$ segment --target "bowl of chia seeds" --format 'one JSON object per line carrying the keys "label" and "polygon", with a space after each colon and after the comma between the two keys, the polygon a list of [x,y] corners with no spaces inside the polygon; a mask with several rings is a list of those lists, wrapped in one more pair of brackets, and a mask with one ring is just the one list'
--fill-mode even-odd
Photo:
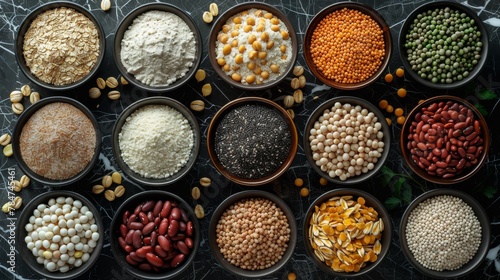
{"label": "bowl of chia seeds", "polygon": [[491,236],[490,224],[487,214],[479,202],[466,193],[458,190],[441,188],[428,191],[416,198],[407,208],[400,223],[399,232],[401,247],[404,254],[411,265],[420,272],[429,277],[442,279],[449,278],[460,278],[476,269],[482,262],[488,253]]}
{"label": "bowl of chia seeds", "polygon": [[292,163],[297,151],[298,137],[295,125],[288,113],[280,106],[274,102],[264,98],[256,97],[246,97],[233,100],[221,108],[214,116],[209,126],[207,134],[207,148],[212,163],[221,174],[235,183],[248,186],[256,186],[268,183],[282,175]]}
{"label": "bowl of chia seeds", "polygon": [[488,36],[482,20],[471,10],[460,3],[448,1],[439,1],[424,4],[413,11],[408,17],[402,26],[399,37],[399,45],[401,58],[405,69],[413,79],[426,86],[437,89],[449,89],[461,87],[476,78],[485,64],[488,54]]}

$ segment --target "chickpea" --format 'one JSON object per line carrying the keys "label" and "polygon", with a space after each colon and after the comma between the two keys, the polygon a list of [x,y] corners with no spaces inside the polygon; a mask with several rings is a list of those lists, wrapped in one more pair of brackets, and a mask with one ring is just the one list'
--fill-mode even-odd
{"label": "chickpea", "polygon": [[233,47],[237,47],[238,46],[238,42],[235,38],[231,43],[232,48]]}
{"label": "chickpea", "polygon": [[274,45],[274,41],[270,40],[271,41],[268,41],[266,45],[266,49],[270,50],[271,49],[272,49]]}
{"label": "chickpea", "polygon": [[274,17],[270,20],[271,24],[278,25],[280,21],[275,17]]}
{"label": "chickpea", "polygon": [[217,62],[219,66],[223,66],[226,65],[226,62],[224,58],[219,58],[218,57]]}
{"label": "chickpea", "polygon": [[239,36],[239,31],[235,30],[233,30],[232,32],[231,30],[231,35],[233,38]]}
{"label": "chickpea", "polygon": [[264,41],[268,41],[269,39],[269,34],[266,32],[262,32],[260,36],[261,40]]}
{"label": "chickpea", "polygon": [[265,14],[264,13],[264,18],[268,19],[272,19],[273,18],[273,14],[268,12]]}
{"label": "chickpea", "polygon": [[241,75],[237,74],[238,73],[233,73],[231,77],[232,77],[232,79],[238,82],[240,82],[242,78]]}
{"label": "chickpea", "polygon": [[243,56],[241,54],[237,54],[234,59],[235,61],[235,63],[239,64],[243,63]]}
{"label": "chickpea", "polygon": [[251,17],[248,17],[246,20],[247,25],[253,25],[251,26],[255,25],[255,18]]}
{"label": "chickpea", "polygon": [[261,71],[263,72],[259,75],[264,79],[268,79],[269,77],[269,72],[267,71]]}
{"label": "chickpea", "polygon": [[242,53],[243,54],[246,50],[246,46],[244,45],[240,45],[238,49],[240,53]]}
{"label": "chickpea", "polygon": [[248,44],[253,44],[256,40],[257,39],[255,35],[253,34],[249,35],[249,36],[247,40]]}
{"label": "chickpea", "polygon": [[244,30],[245,33],[247,33],[253,30],[253,26],[249,25],[246,25],[243,30]]}
{"label": "chickpea", "polygon": [[222,27],[222,31],[225,33],[227,33],[231,30],[231,26],[229,25],[223,25]]}
{"label": "chickpea", "polygon": [[248,55],[249,59],[250,59],[252,60],[257,58],[258,54],[258,52],[253,50],[251,51],[249,51]]}
{"label": "chickpea", "polygon": [[259,23],[256,28],[256,31],[261,32],[263,31],[265,27],[264,24]]}
{"label": "chickpea", "polygon": [[254,41],[252,44],[253,49],[257,51],[260,51],[262,48],[262,44],[258,41]]}
{"label": "chickpea", "polygon": [[279,66],[275,64],[272,64],[270,67],[271,71],[274,73],[279,73]]}
{"label": "chickpea", "polygon": [[256,66],[257,65],[253,62],[249,62],[247,65],[247,68],[250,70],[254,70]]}
{"label": "chickpea", "polygon": [[226,44],[229,38],[230,37],[226,34],[222,33],[220,34],[219,34],[217,39],[219,39],[217,40],[224,44]]}
{"label": "chickpea", "polygon": [[227,44],[225,46],[224,44],[223,51],[222,49],[224,55],[226,55],[230,54],[231,50],[231,45]]}
{"label": "chickpea", "polygon": [[286,47],[285,45],[281,45],[280,47],[280,51],[283,53],[285,53],[287,48]]}
{"label": "chickpea", "polygon": [[279,25],[272,25],[271,28],[272,31],[277,32],[281,29],[280,28]]}
{"label": "chickpea", "polygon": [[289,33],[287,31],[283,30],[280,31],[280,32],[283,38],[283,39],[287,40],[289,37]]}
{"label": "chickpea", "polygon": [[226,72],[230,71],[230,67],[229,64],[225,64],[222,69]]}
{"label": "chickpea", "polygon": [[256,75],[260,75],[262,72],[262,71],[261,67],[256,67],[254,71],[254,72]]}
{"label": "chickpea", "polygon": [[255,81],[255,75],[248,75],[245,79],[247,83],[251,84],[252,83]]}
{"label": "chickpea", "polygon": [[233,21],[233,23],[237,24],[241,24],[242,21],[241,17],[234,17],[232,21]]}
{"label": "chickpea", "polygon": [[265,59],[267,56],[267,52],[263,51],[262,51],[258,53],[258,57],[261,59]]}

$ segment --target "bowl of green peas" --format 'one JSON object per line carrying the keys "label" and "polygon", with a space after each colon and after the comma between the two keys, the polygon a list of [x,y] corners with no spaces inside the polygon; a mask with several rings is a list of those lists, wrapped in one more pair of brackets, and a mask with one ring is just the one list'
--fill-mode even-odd
{"label": "bowl of green peas", "polygon": [[399,45],[401,58],[405,68],[412,78],[423,85],[436,89],[452,89],[460,87],[475,79],[485,64],[488,54],[488,36],[484,25],[479,17],[467,7],[457,2],[445,1],[425,3],[413,11],[403,24],[399,37]]}

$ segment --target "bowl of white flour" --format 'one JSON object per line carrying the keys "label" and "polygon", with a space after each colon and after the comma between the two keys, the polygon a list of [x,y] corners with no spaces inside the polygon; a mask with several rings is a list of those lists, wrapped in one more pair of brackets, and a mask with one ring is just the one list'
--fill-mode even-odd
{"label": "bowl of white flour", "polygon": [[119,116],[112,131],[113,144],[112,149],[117,164],[127,177],[143,185],[152,186],[163,186],[171,184],[179,180],[189,172],[194,164],[199,153],[201,136],[199,126],[193,114],[185,105],[171,98],[158,96],[143,99],[128,106]]}
{"label": "bowl of white flour", "polygon": [[200,31],[189,14],[172,5],[163,3],[149,3],[136,8],[123,19],[115,32],[114,45],[114,56],[115,62],[121,74],[134,85],[144,90],[152,92],[165,92],[179,88],[191,79],[195,73],[201,61],[202,49],[202,43]]}

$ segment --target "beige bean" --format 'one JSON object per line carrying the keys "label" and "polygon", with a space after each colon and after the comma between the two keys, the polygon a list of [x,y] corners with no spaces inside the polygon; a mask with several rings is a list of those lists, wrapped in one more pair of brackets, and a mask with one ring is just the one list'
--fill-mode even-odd
{"label": "beige bean", "polygon": [[303,102],[303,94],[302,90],[298,89],[294,91],[293,96],[295,103],[299,104]]}
{"label": "beige bean", "polygon": [[22,186],[20,182],[21,181],[15,180],[14,179],[11,183],[11,185],[12,189],[16,192],[20,192],[22,190]]}
{"label": "beige bean", "polygon": [[209,187],[211,184],[211,179],[207,177],[203,177],[201,178],[199,183],[204,187]]}
{"label": "beige bean", "polygon": [[6,145],[3,149],[3,152],[5,156],[9,157],[13,155],[12,144],[10,144]]}
{"label": "beige bean", "polygon": [[198,203],[195,207],[194,212],[195,210],[195,214],[198,219],[202,219],[205,215],[203,207],[199,204]]}
{"label": "beige bean", "polygon": [[115,90],[111,91],[108,94],[108,98],[112,100],[117,100],[119,99],[121,95],[119,91]]}
{"label": "beige bean", "polygon": [[112,89],[116,88],[118,86],[118,82],[116,78],[112,77],[108,77],[106,80],[106,86]]}
{"label": "beige bean", "polygon": [[10,93],[10,101],[13,103],[17,103],[21,102],[21,101],[23,97],[23,96],[22,92],[18,90],[15,90]]}
{"label": "beige bean", "polygon": [[11,140],[11,138],[10,134],[6,133],[1,136],[0,137],[0,145],[5,146],[9,144],[10,144]]}
{"label": "beige bean", "polygon": [[20,183],[23,189],[24,188],[25,188],[29,186],[31,180],[30,179],[27,175],[23,175],[20,179]]}
{"label": "beige bean", "polygon": [[98,88],[102,90],[103,89],[105,89],[106,85],[106,81],[102,78],[97,78],[96,83]]}
{"label": "beige bean", "polygon": [[206,77],[206,73],[205,70],[202,69],[198,69],[195,74],[195,79],[199,82],[203,81]]}
{"label": "beige bean", "polygon": [[304,88],[306,84],[306,79],[304,75],[302,75],[298,77],[299,82],[299,86],[300,88]]}
{"label": "beige bean", "polygon": [[191,194],[192,194],[193,199],[197,200],[198,198],[199,200],[200,194],[201,196],[200,189],[198,187],[194,187],[192,190]]}
{"label": "beige bean", "polygon": [[101,92],[99,88],[97,87],[92,87],[89,91],[89,97],[93,99],[96,99],[100,97],[101,96]]}
{"label": "beige bean", "polygon": [[120,173],[116,171],[111,174],[112,182],[116,184],[121,184],[122,182],[122,177]]}
{"label": "beige bean", "polygon": [[30,95],[29,99],[31,104],[33,104],[39,101],[40,99],[40,94],[37,92],[32,92]]}
{"label": "beige bean", "polygon": [[21,197],[20,196],[16,196],[13,201],[12,203],[12,207],[15,209],[19,209],[22,205],[23,201]]}
{"label": "beige bean", "polygon": [[127,80],[122,76],[120,76],[120,81],[122,85],[128,85],[129,84],[128,80]]}
{"label": "beige bean", "polygon": [[20,103],[12,103],[12,109],[15,114],[21,114],[24,110],[24,106]]}
{"label": "beige bean", "polygon": [[206,11],[205,11],[202,16],[204,22],[207,23],[211,23],[213,20],[213,16],[210,12]]}
{"label": "beige bean", "polygon": [[21,87],[21,91],[23,95],[24,96],[28,97],[31,93],[31,89],[29,85],[24,85]]}
{"label": "beige bean", "polygon": [[284,101],[283,99],[284,106],[286,109],[291,108],[294,104],[294,97],[290,95],[286,95],[288,96],[285,96]]}
{"label": "beige bean", "polygon": [[209,10],[210,14],[214,17],[218,15],[219,13],[219,9],[217,4],[215,3],[211,3],[209,6]]}
{"label": "beige bean", "polygon": [[111,1],[109,0],[102,0],[101,3],[101,9],[106,12],[107,11],[111,8]]}
{"label": "beige bean", "polygon": [[105,175],[102,179],[102,186],[105,188],[109,188],[111,186],[112,182],[112,177],[109,175]]}
{"label": "beige bean", "polygon": [[120,198],[119,197],[123,196],[124,192],[125,194],[125,189],[123,185],[119,185],[115,188],[114,192],[115,196],[116,197]]}
{"label": "beige bean", "polygon": [[116,196],[114,191],[109,189],[105,191],[104,195],[106,199],[106,200],[111,201],[115,200]]}
{"label": "beige bean", "polygon": [[288,114],[289,114],[292,119],[294,119],[295,115],[294,110],[292,109],[288,109],[286,110]]}
{"label": "beige bean", "polygon": [[104,186],[100,185],[94,185],[92,188],[92,193],[96,194],[100,194],[101,193],[105,190]]}
{"label": "beige bean", "polygon": [[299,88],[300,84],[299,79],[297,78],[293,78],[291,81],[291,85],[292,89],[296,90],[297,89]]}
{"label": "beige bean", "polygon": [[204,97],[209,96],[212,92],[212,88],[211,84],[208,83],[202,86],[202,93]]}
{"label": "beige bean", "polygon": [[299,66],[295,66],[293,69],[293,75],[295,75],[297,77],[301,76],[302,74],[303,76],[304,70],[303,66],[297,65]]}
{"label": "beige bean", "polygon": [[11,202],[6,202],[2,207],[2,212],[7,213],[12,210],[14,210],[13,207],[13,206]]}
{"label": "beige bean", "polygon": [[200,100],[195,100],[191,102],[190,107],[192,110],[197,111],[203,111],[205,107],[205,105],[204,101]]}

